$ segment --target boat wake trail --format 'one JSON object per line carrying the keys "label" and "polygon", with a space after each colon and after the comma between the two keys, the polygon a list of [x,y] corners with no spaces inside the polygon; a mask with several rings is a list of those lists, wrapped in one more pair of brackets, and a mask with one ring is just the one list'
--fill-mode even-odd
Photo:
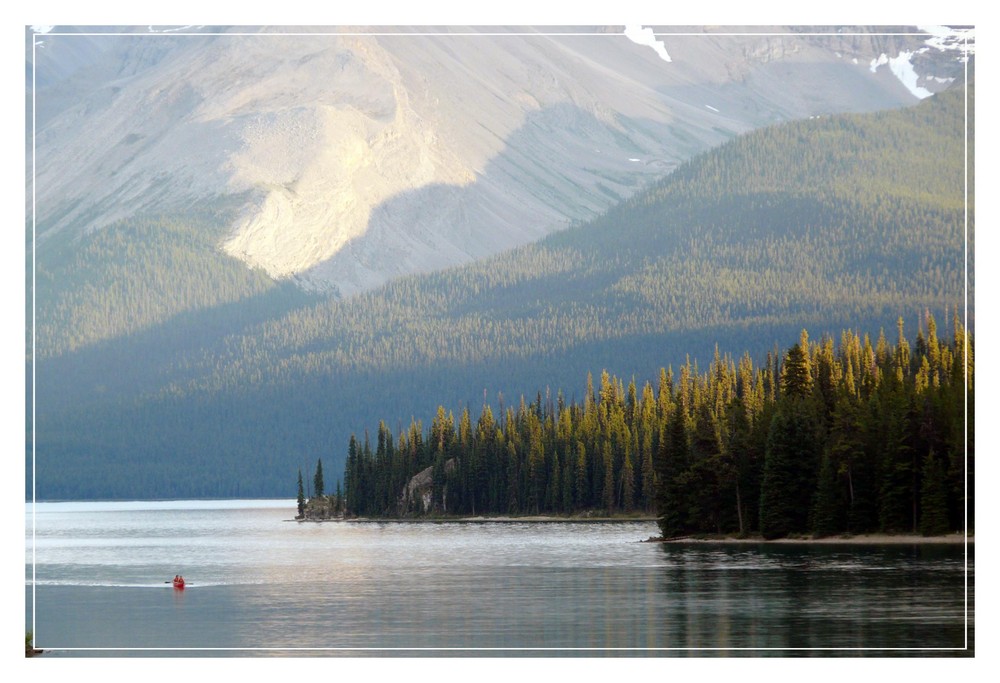
{"label": "boat wake trail", "polygon": [[[71,579],[47,579],[31,581],[30,579],[25,582],[26,587],[37,586],[57,586],[80,587],[109,588],[158,589],[174,589],[171,581],[147,582],[131,582]],[[197,582],[187,582],[184,587],[185,590],[196,588],[219,586],[238,585],[234,582],[216,581],[199,581]]]}

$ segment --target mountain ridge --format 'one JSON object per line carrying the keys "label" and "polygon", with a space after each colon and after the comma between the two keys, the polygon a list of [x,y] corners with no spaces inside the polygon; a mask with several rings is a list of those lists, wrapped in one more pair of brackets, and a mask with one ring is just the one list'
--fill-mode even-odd
{"label": "mountain ridge", "polygon": [[[86,36],[91,53],[78,73],[66,73],[58,58],[62,48],[79,59],[78,37],[48,34],[36,54],[39,69],[49,74],[38,93],[38,244],[42,253],[53,234],[68,230],[71,238],[137,215],[170,213],[223,198],[234,209],[220,243],[227,254],[309,289],[352,295],[399,275],[445,267],[509,248],[594,216],[695,153],[764,123],[852,109],[870,111],[917,101],[891,73],[866,66],[884,50],[921,49],[921,38],[825,36],[744,37],[712,35],[670,37],[671,63],[609,28],[604,35],[580,36],[510,31],[508,35],[253,35],[221,29],[211,35]],[[953,68],[942,58],[936,68]],[[426,211],[426,194],[436,210]]]}

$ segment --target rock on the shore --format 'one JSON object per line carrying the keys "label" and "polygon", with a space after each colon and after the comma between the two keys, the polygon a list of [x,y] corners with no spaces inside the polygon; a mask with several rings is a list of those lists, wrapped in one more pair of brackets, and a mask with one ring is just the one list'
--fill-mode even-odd
{"label": "rock on the shore", "polygon": [[[412,511],[425,514],[431,512],[447,512],[447,487],[442,483],[441,501],[434,501],[433,465],[415,474],[404,487],[399,500],[399,509],[402,514]],[[454,471],[456,466],[455,459],[451,458],[444,463],[444,473],[448,474]]]}

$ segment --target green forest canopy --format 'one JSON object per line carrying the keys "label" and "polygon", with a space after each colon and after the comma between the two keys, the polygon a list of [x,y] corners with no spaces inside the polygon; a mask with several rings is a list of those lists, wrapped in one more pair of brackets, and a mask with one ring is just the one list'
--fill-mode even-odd
{"label": "green forest canopy", "polygon": [[[457,418],[440,406],[426,431],[416,420],[394,437],[384,421],[378,424],[375,444],[350,437],[344,474],[346,514],[355,516],[572,514],[584,512],[611,515],[654,512],[666,538],[700,533],[781,536],[810,533],[913,532],[937,535],[974,526],[972,499],[974,460],[974,423],[966,408],[974,403],[973,343],[955,315],[951,339],[939,339],[935,318],[925,317],[912,346],[905,336],[900,318],[896,343],[843,331],[837,347],[829,335],[811,342],[807,333],[780,358],[771,356],[758,368],[747,353],[737,361],[717,354],[704,373],[688,361],[677,371],[661,369],[658,386],[625,383],[603,371],[596,389],[590,375],[582,404],[547,395],[495,410],[487,403],[474,423],[467,407]],[[430,467],[431,489],[418,496],[407,483]]]}

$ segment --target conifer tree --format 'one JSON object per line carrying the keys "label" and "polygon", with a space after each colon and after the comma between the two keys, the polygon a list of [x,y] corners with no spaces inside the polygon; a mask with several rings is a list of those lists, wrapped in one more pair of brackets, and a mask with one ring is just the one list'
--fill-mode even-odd
{"label": "conifer tree", "polygon": [[728,496],[728,490],[733,481],[734,474],[733,469],[722,455],[722,446],[717,422],[708,403],[704,401],[695,411],[694,429],[690,441],[688,482],[699,494],[690,497],[688,504],[689,527],[693,530],[721,532],[723,512],[723,498]]}
{"label": "conifer tree", "polygon": [[805,348],[807,337],[804,329],[801,344],[790,347],[781,370],[782,398],[769,427],[761,485],[760,520],[760,531],[765,538],[775,538],[807,531],[811,497],[815,490],[817,431],[815,419],[816,407],[810,399],[812,383],[807,352]]}
{"label": "conifer tree", "polygon": [[303,479],[301,469],[298,470],[298,481],[297,504],[298,518],[304,517],[305,507],[305,497]]}
{"label": "conifer tree", "polygon": [[593,501],[590,494],[591,490],[591,486],[590,479],[588,475],[588,462],[586,448],[582,441],[576,441],[576,455],[577,459],[576,470],[576,504],[578,508],[584,509],[593,506]]}
{"label": "conifer tree", "polygon": [[936,536],[946,534],[949,529],[945,475],[944,468],[934,455],[933,451],[929,451],[925,457],[922,470],[920,533],[925,536]]}
{"label": "conifer tree", "polygon": [[631,512],[635,506],[634,466],[633,466],[631,453],[626,453],[625,456],[621,475],[622,479],[622,488],[621,505],[623,510],[627,512]]}
{"label": "conifer tree", "polygon": [[774,415],[769,429],[761,487],[760,510],[760,531],[765,539],[772,539],[786,536],[791,533],[805,531],[805,515],[808,511],[808,505],[803,509],[803,496],[796,493],[802,488],[802,450],[807,440],[813,437],[807,426],[807,417],[801,409],[802,401],[788,404]]}
{"label": "conifer tree", "polygon": [[313,495],[317,498],[321,498],[324,494],[324,483],[321,458],[317,460],[317,466],[313,481]]}
{"label": "conifer tree", "polygon": [[914,465],[914,453],[911,443],[911,433],[908,421],[908,404],[898,389],[888,383],[884,389],[886,396],[880,404],[878,441],[880,447],[877,452],[879,456],[879,523],[882,530],[892,532],[915,532],[918,521],[915,514],[917,495],[914,484],[918,474]]}
{"label": "conifer tree", "polygon": [[667,538],[678,536],[689,531],[688,511],[689,507],[688,497],[691,493],[687,486],[689,459],[686,431],[681,408],[678,404],[670,413],[658,455],[657,506],[658,523],[662,534]]}
{"label": "conifer tree", "polygon": [[[812,391],[812,379],[808,351],[801,345],[793,345],[787,353],[781,371],[781,389],[785,396],[807,397]],[[805,330],[802,337],[805,338]]]}
{"label": "conifer tree", "polygon": [[822,458],[819,473],[819,479],[816,493],[811,526],[815,536],[828,536],[836,533],[844,528],[844,510],[842,502],[843,495],[839,485],[836,466],[829,452],[825,452]]}

